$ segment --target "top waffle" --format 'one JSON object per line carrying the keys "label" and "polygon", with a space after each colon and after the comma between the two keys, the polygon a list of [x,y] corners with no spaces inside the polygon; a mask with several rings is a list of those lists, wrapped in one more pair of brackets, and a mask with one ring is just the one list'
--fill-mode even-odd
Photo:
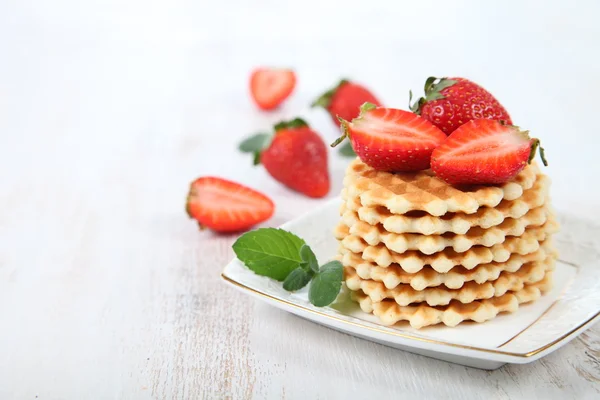
{"label": "top waffle", "polygon": [[479,207],[476,213],[471,214],[457,213],[447,213],[439,218],[421,211],[414,211],[406,215],[392,214],[384,206],[372,207],[362,206],[359,198],[348,198],[346,189],[341,190],[344,203],[340,213],[343,214],[345,210],[355,211],[358,215],[359,219],[373,225],[381,224],[388,232],[401,233],[419,233],[425,235],[442,234],[448,232],[459,234],[464,234],[473,227],[480,227],[486,229],[502,224],[508,218],[516,219],[523,217],[532,209],[540,207],[546,203],[550,184],[550,179],[545,175],[538,175],[534,185],[529,189],[525,190],[522,196],[514,200],[503,200],[495,207]]}
{"label": "top waffle", "polygon": [[375,170],[365,164],[357,158],[348,167],[344,181],[348,197],[358,197],[363,206],[384,206],[393,214],[404,214],[411,211],[424,211],[435,216],[441,216],[448,212],[462,212],[468,214],[476,213],[480,206],[496,207],[503,199],[514,200],[521,196],[523,192],[534,185],[539,169],[535,163],[530,164],[512,180],[499,186],[473,186],[461,189],[451,186],[434,176],[431,170],[420,171],[413,173],[392,173]]}

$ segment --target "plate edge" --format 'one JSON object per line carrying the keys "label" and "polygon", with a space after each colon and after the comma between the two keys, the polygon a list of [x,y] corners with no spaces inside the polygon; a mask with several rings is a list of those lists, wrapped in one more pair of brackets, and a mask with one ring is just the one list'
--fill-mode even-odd
{"label": "plate edge", "polygon": [[259,296],[324,318],[332,319],[341,323],[387,335],[395,336],[411,340],[455,348],[458,348],[475,352],[515,357],[521,360],[521,363],[531,362],[541,357],[543,352],[550,350],[553,346],[565,344],[573,338],[564,341],[578,331],[583,332],[588,325],[600,316],[600,311],[555,340],[527,353],[520,353],[510,352],[494,349],[490,349],[453,343],[418,337],[407,334],[392,332],[360,324],[337,317],[315,310],[306,307],[287,300],[276,297],[248,286],[226,275],[224,270],[221,274],[221,278],[228,283]]}

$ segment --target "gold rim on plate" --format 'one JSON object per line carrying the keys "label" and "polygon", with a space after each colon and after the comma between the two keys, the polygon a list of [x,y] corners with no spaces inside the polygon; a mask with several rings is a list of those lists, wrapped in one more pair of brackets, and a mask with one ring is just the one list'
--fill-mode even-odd
{"label": "gold rim on plate", "polygon": [[[373,327],[350,321],[315,310],[306,307],[290,301],[282,299],[255,289],[239,282],[229,277],[223,272],[221,275],[222,279],[236,286],[249,291],[255,294],[309,313],[334,320],[346,324],[376,332],[385,334],[428,343],[448,346],[458,348],[490,353],[526,358],[531,357],[547,349],[560,342],[581,328],[588,324],[600,315],[600,311],[595,314],[573,329],[551,342],[535,350],[525,353],[518,353],[510,352],[494,349],[490,349],[447,342],[415,336],[406,333],[394,332]],[[501,347],[507,344],[527,330],[542,318],[560,299],[559,297],[537,320],[498,347]],[[571,262],[562,262],[578,267]]]}

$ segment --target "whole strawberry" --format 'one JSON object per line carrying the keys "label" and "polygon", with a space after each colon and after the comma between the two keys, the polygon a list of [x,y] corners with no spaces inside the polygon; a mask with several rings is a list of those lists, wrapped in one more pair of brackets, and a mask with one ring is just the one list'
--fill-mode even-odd
{"label": "whole strawberry", "polygon": [[349,121],[358,116],[361,105],[367,102],[378,106],[382,103],[366,88],[359,84],[343,79],[336,86],[323,94],[311,104],[312,107],[323,107],[328,111],[335,124],[339,125],[338,117],[343,119]]}
{"label": "whole strawberry", "polygon": [[[511,126],[512,122],[508,113],[495,97],[479,85],[464,78],[441,78],[429,77],[426,81],[424,89],[426,95],[409,106],[411,110],[431,122],[448,135],[462,125],[469,121],[479,119],[489,119],[503,121]],[[410,92],[410,103],[412,100],[412,92]]]}
{"label": "whole strawberry", "polygon": [[400,172],[424,170],[429,168],[431,155],[435,148],[439,146],[446,138],[445,134],[430,122],[411,112],[397,109],[378,107],[372,104],[366,103],[360,107],[360,116],[350,121],[341,119],[343,135],[330,146],[335,147],[348,137],[356,154],[366,164],[377,170],[393,172]]}
{"label": "whole strawberry", "polygon": [[310,197],[319,198],[327,195],[330,188],[327,147],[319,135],[309,127],[304,120],[297,118],[293,120],[281,122],[274,126],[275,134],[258,134],[244,141],[239,147],[242,152],[254,153],[254,165],[262,163],[271,176],[288,187]]}

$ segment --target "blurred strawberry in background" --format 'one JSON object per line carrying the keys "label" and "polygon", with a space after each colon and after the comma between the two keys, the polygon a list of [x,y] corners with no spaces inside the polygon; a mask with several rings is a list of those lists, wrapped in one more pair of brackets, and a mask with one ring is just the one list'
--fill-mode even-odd
{"label": "blurred strawberry in background", "polygon": [[191,183],[186,202],[186,211],[189,217],[197,221],[201,229],[208,228],[217,232],[233,232],[246,230],[255,225],[268,219],[273,215],[275,207],[273,202],[266,196],[252,189],[235,182],[216,177],[201,177]]}
{"label": "blurred strawberry in background", "polygon": [[365,87],[361,85],[344,79],[340,81],[337,85],[323,94],[311,104],[312,107],[321,107],[327,110],[336,125],[340,124],[338,117],[343,119],[349,121],[358,116],[360,111],[360,106],[367,102],[379,106],[383,104]]}
{"label": "blurred strawberry in background", "polygon": [[290,121],[283,121],[274,126],[274,134],[261,133],[251,137],[241,143],[239,147],[240,151],[254,154],[254,165],[262,163],[271,176],[286,186],[310,197],[319,198],[327,195],[330,188],[330,181],[328,167],[327,147],[322,139],[316,132],[312,130],[304,120],[297,118]]}
{"label": "blurred strawberry in background", "polygon": [[261,68],[257,68],[251,73],[250,82],[250,90],[251,96],[258,107],[264,110],[272,110],[281,104],[294,90],[296,83],[296,76],[293,70],[289,69]]}

